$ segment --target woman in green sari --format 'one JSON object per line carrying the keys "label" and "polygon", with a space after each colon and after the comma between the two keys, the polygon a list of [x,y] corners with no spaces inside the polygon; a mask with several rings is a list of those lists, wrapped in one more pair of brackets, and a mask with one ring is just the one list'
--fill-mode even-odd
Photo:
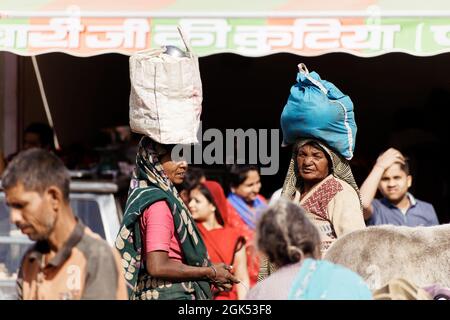
{"label": "woman in green sari", "polygon": [[140,299],[144,300],[153,299],[176,300],[212,299],[211,284],[219,290],[230,290],[233,283],[239,282],[229,271],[231,267],[222,263],[213,265],[209,260],[205,245],[187,207],[181,199],[174,185],[182,183],[187,167],[186,161],[172,161],[171,156],[171,146],[160,144],[147,137],[143,137],[140,143],[136,161],[136,167],[130,184],[130,188],[122,224],[115,244],[121,255],[125,278],[127,283],[130,299]]}

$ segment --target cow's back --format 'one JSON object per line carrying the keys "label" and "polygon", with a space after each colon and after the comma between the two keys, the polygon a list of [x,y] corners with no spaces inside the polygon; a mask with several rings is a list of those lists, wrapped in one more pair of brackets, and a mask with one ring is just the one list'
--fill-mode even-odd
{"label": "cow's back", "polygon": [[336,241],[327,252],[324,258],[333,262],[347,267],[361,275],[367,282],[371,289],[380,288],[393,278],[404,278],[419,286],[425,286],[437,283],[450,287],[450,225],[446,225],[430,227],[418,227],[414,228],[393,226],[375,226],[353,232],[344,236]]}

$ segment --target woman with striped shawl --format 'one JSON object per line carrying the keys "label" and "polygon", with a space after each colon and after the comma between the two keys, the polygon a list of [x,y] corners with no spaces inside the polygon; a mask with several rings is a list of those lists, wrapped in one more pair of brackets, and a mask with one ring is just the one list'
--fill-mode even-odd
{"label": "woman with striped shawl", "polygon": [[115,245],[121,254],[125,277],[128,287],[130,299],[139,299],[146,300],[153,299],[176,300],[211,299],[211,283],[220,290],[230,290],[233,283],[239,282],[229,271],[231,267],[224,264],[211,264],[205,245],[187,207],[181,199],[174,184],[182,184],[187,167],[186,161],[175,161],[171,159],[172,146],[160,144],[147,137],[143,137],[140,142],[139,149],[136,159],[136,166],[131,182],[123,220]]}
{"label": "woman with striped shawl", "polygon": [[[281,196],[301,205],[305,210],[308,218],[318,229],[321,241],[320,248],[322,256],[338,238],[353,231],[365,228],[359,191],[354,179],[348,162],[332,150],[324,143],[315,139],[300,139],[294,145],[289,168],[282,190]],[[261,264],[258,280],[262,280],[274,271],[276,266],[269,264],[267,260]]]}

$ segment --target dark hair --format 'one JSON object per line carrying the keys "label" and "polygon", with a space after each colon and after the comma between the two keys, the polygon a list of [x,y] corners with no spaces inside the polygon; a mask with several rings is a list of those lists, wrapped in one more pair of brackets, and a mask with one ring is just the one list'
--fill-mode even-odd
{"label": "dark hair", "polygon": [[36,191],[40,193],[44,192],[49,186],[55,186],[60,189],[66,202],[69,202],[70,180],[70,175],[63,163],[55,154],[46,150],[37,148],[33,148],[21,152],[9,163],[2,177],[2,186],[6,190],[22,183],[25,189],[29,191]]}
{"label": "dark hair", "polygon": [[203,169],[197,167],[193,167],[189,166],[186,172],[185,177],[182,184],[181,185],[181,189],[184,190],[190,191],[195,188],[200,184],[200,180],[205,176]]}
{"label": "dark hair", "polygon": [[25,132],[26,133],[33,133],[38,135],[41,145],[42,148],[48,148],[54,150],[53,131],[52,129],[48,124],[42,123],[35,122],[37,123],[32,123],[26,127]]}
{"label": "dark hair", "polygon": [[215,212],[215,216],[217,220],[222,226],[224,225],[224,221],[221,213],[211,193],[208,188],[204,185],[203,184],[199,184],[198,183],[197,188],[210,203],[216,208]]}
{"label": "dark hair", "polygon": [[303,209],[298,205],[292,202],[282,198],[264,212],[257,225],[257,247],[268,257],[269,261],[280,267],[289,264],[299,262],[304,256],[309,255],[313,257],[319,256],[320,244],[320,237],[317,229],[307,218]]}
{"label": "dark hair", "polygon": [[407,176],[410,175],[410,169],[408,160],[410,160],[406,157],[404,157],[404,163],[398,163],[400,167],[401,170],[405,172]]}
{"label": "dark hair", "polygon": [[171,154],[172,150],[176,145],[174,144],[167,144],[155,143],[155,150],[160,160],[164,155]]}
{"label": "dark hair", "polygon": [[228,174],[230,188],[231,187],[237,187],[243,183],[247,178],[247,175],[249,171],[257,171],[259,174],[259,169],[257,166],[253,165],[243,165],[233,164],[229,169],[229,176]]}

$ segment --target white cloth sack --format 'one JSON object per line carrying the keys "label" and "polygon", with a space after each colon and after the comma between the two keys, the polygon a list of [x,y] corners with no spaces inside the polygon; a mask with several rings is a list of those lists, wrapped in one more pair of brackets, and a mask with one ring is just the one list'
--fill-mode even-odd
{"label": "white cloth sack", "polygon": [[162,144],[183,144],[198,143],[197,134],[200,123],[200,117],[202,109],[202,86],[197,56],[188,48],[187,54],[191,57],[175,57],[163,53],[164,49],[156,49],[139,52],[130,57],[130,75],[131,85],[129,118],[131,129],[135,132],[143,134]]}

